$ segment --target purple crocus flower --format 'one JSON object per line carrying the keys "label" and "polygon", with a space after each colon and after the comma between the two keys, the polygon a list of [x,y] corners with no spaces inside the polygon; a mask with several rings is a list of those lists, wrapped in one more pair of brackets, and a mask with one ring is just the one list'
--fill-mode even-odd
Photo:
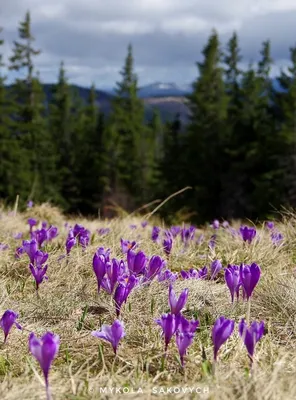
{"label": "purple crocus flower", "polygon": [[214,229],[219,229],[220,225],[219,220],[215,219],[212,224],[211,227]]}
{"label": "purple crocus flower", "polygon": [[30,262],[33,263],[34,263],[34,258],[35,254],[38,249],[38,244],[36,240],[34,239],[30,241],[24,240],[22,244],[23,246],[24,252],[26,252],[30,259]]}
{"label": "purple crocus flower", "polygon": [[224,277],[225,275],[225,280],[228,287],[231,295],[231,300],[233,304],[234,301],[234,297],[235,293],[238,301],[239,297],[239,290],[241,285],[240,274],[240,267],[236,265],[228,265],[228,266],[225,270]]}
{"label": "purple crocus flower", "polygon": [[235,323],[235,321],[226,319],[224,318],[226,317],[222,316],[216,320],[214,325],[212,329],[212,339],[214,346],[214,361],[216,361],[218,352],[221,346],[226,342],[233,332]]}
{"label": "purple crocus flower", "polygon": [[40,267],[47,261],[48,257],[48,253],[43,252],[39,250],[37,250],[34,256],[34,262],[37,267]]}
{"label": "purple crocus flower", "polygon": [[184,244],[187,245],[189,241],[194,239],[194,237],[196,229],[194,226],[190,226],[189,228],[183,228],[181,231],[181,237]]}
{"label": "purple crocus flower", "polygon": [[113,258],[112,262],[106,262],[105,266],[106,268],[106,275],[102,278],[101,282],[101,286],[107,293],[111,295],[113,293],[115,286],[117,283],[119,279],[121,271],[121,266],[119,261]]}
{"label": "purple crocus flower", "polygon": [[23,235],[23,234],[24,233],[21,232],[17,233],[13,235],[14,239],[19,240],[17,239],[22,239]]}
{"label": "purple crocus flower", "polygon": [[175,333],[177,328],[176,316],[173,314],[163,314],[160,319],[155,320],[156,323],[162,328],[165,342],[165,352],[166,352],[171,339]]}
{"label": "purple crocus flower", "polygon": [[18,328],[16,329],[22,330],[22,328],[18,322],[16,321],[18,317],[18,314],[11,310],[6,310],[2,316],[1,320],[0,321],[0,326],[4,332],[4,344],[6,343],[7,337],[13,325],[14,325]]}
{"label": "purple crocus flower", "polygon": [[222,268],[222,264],[220,260],[214,260],[211,264],[211,280],[215,279],[221,270]]}
{"label": "purple crocus flower", "polygon": [[137,225],[133,224],[131,224],[130,226],[130,230],[131,229],[133,230],[137,228]]}
{"label": "purple crocus flower", "polygon": [[192,319],[191,321],[187,320],[185,317],[180,314],[175,318],[177,318],[176,320],[178,324],[177,329],[181,332],[186,332],[195,333],[196,330],[199,326],[199,321],[197,320]]}
{"label": "purple crocus flower", "polygon": [[283,236],[280,232],[276,231],[275,231],[271,233],[271,239],[274,245],[280,245],[283,240]]}
{"label": "purple crocus flower", "polygon": [[57,237],[59,233],[58,230],[58,228],[54,226],[50,226],[47,231],[47,239],[50,241]]}
{"label": "purple crocus flower", "polygon": [[110,228],[101,228],[97,230],[98,234],[102,236],[104,235],[108,235],[106,234],[110,233]]}
{"label": "purple crocus flower", "polygon": [[145,272],[145,281],[154,279],[155,276],[158,275],[165,266],[166,265],[166,261],[165,261],[159,256],[155,255],[150,258],[150,259]]}
{"label": "purple crocus flower", "polygon": [[50,368],[53,361],[56,357],[58,353],[60,344],[60,340],[59,336],[54,334],[51,332],[46,332],[39,340],[33,332],[29,336],[29,350],[39,363],[44,375],[47,395],[47,400],[50,400],[51,397],[49,391],[49,383],[48,379],[49,373]]}
{"label": "purple crocus flower", "polygon": [[213,235],[212,235],[208,244],[209,248],[212,250],[214,249],[216,245],[216,241],[217,235],[215,234]]}
{"label": "purple crocus flower", "polygon": [[30,228],[30,232],[32,232],[33,227],[37,225],[37,220],[33,218],[29,218],[27,222],[28,222]]}
{"label": "purple crocus flower", "polygon": [[36,240],[38,244],[38,245],[40,248],[47,239],[48,239],[47,230],[43,228],[41,229],[39,229],[31,233],[31,238]]}
{"label": "purple crocus flower", "polygon": [[268,221],[266,222],[266,226],[269,230],[273,230],[275,225],[274,226],[274,222],[270,221]]}
{"label": "purple crocus flower", "polygon": [[93,258],[93,269],[97,279],[98,289],[99,293],[102,282],[104,276],[105,276],[107,269],[107,264],[109,261],[109,256],[105,257],[107,256],[104,253],[104,248],[99,248],[95,254]]}
{"label": "purple crocus flower", "polygon": [[243,340],[248,352],[248,353],[252,363],[253,361],[253,357],[256,343],[260,340],[264,333],[264,322],[262,321],[259,323],[255,321],[248,327],[244,319],[242,319],[239,324],[239,333]]}
{"label": "purple crocus flower", "polygon": [[90,231],[86,229],[81,225],[77,224],[74,225],[73,231],[74,237],[76,237],[77,238],[79,243],[84,250],[89,244],[90,238]]}
{"label": "purple crocus flower", "polygon": [[36,284],[36,290],[38,293],[39,285],[43,282],[44,278],[46,280],[49,278],[44,274],[46,274],[48,265],[42,266],[38,266],[34,267],[34,266],[31,262],[29,266],[29,267],[33,277],[34,277]]}
{"label": "purple crocus flower", "polygon": [[171,270],[167,269],[165,271],[161,271],[158,276],[158,282],[169,281],[173,282],[177,280],[178,278],[178,273],[173,273]]}
{"label": "purple crocus flower", "polygon": [[121,249],[124,254],[128,253],[128,251],[136,248],[137,246],[136,242],[135,241],[131,242],[129,240],[125,240],[121,238],[120,243],[121,241]]}
{"label": "purple crocus flower", "polygon": [[225,220],[224,222],[223,220],[222,227],[224,228],[228,228],[229,226],[229,222]]}
{"label": "purple crocus flower", "polygon": [[27,203],[27,208],[32,208],[34,204],[32,200],[29,200]]}
{"label": "purple crocus flower", "polygon": [[66,241],[66,252],[69,257],[69,255],[73,247],[75,246],[76,242],[76,238],[69,233],[69,234]]}
{"label": "purple crocus flower", "polygon": [[206,266],[198,270],[192,268],[187,271],[183,270],[180,271],[181,277],[184,279],[206,279],[208,275],[208,270]]}
{"label": "purple crocus flower", "polygon": [[147,258],[144,252],[140,251],[137,253],[132,250],[129,250],[127,254],[127,260],[128,268],[131,274],[139,275],[144,273],[146,265],[147,259]]}
{"label": "purple crocus flower", "polygon": [[166,237],[163,241],[163,246],[164,252],[167,254],[165,255],[170,255],[172,249],[173,241],[171,237],[167,238]]}
{"label": "purple crocus flower", "polygon": [[16,259],[20,259],[20,256],[25,253],[24,247],[22,246],[21,246],[17,248],[15,252],[15,257]]}
{"label": "purple crocus flower", "polygon": [[101,330],[99,331],[92,331],[92,335],[98,338],[102,339],[111,343],[114,352],[116,355],[117,351],[118,345],[121,339],[125,336],[124,325],[120,320],[115,320],[112,325],[102,325]]}
{"label": "purple crocus flower", "polygon": [[255,238],[256,234],[256,229],[253,227],[241,226],[240,229],[240,233],[242,237],[242,239],[246,242],[251,243],[254,238]]}
{"label": "purple crocus flower", "polygon": [[122,304],[126,302],[128,297],[133,289],[138,283],[138,279],[134,275],[130,275],[126,283],[119,283],[115,290],[114,297],[116,313],[117,317],[119,316]]}
{"label": "purple crocus flower", "polygon": [[84,250],[89,244],[90,238],[90,231],[86,229],[83,229],[80,233],[78,237],[79,243]]}
{"label": "purple crocus flower", "polygon": [[188,288],[184,289],[181,293],[179,297],[180,298],[177,298],[174,290],[172,284],[170,284],[169,289],[169,304],[171,311],[172,314],[178,315],[184,307],[187,301],[188,297]]}
{"label": "purple crocus flower", "polygon": [[176,332],[176,343],[178,348],[181,364],[183,368],[184,366],[184,357],[188,348],[192,343],[194,338],[194,333],[188,332],[182,332],[178,330]]}
{"label": "purple crocus flower", "polygon": [[248,301],[251,296],[252,296],[253,291],[257,284],[260,278],[261,273],[261,269],[260,268],[256,263],[252,263],[251,265],[243,265],[243,263],[240,267],[240,278],[243,290],[243,296],[247,298]]}
{"label": "purple crocus flower", "polygon": [[157,226],[153,226],[152,231],[151,237],[152,241],[156,242],[158,241],[161,229]]}
{"label": "purple crocus flower", "polygon": [[142,229],[143,228],[144,228],[148,225],[148,221],[145,220],[141,222]]}
{"label": "purple crocus flower", "polygon": [[9,245],[8,244],[0,243],[0,250],[3,251],[8,249],[9,247]]}
{"label": "purple crocus flower", "polygon": [[174,238],[178,236],[177,235],[181,232],[181,227],[179,226],[172,226],[170,229],[170,231],[172,235]]}
{"label": "purple crocus flower", "polygon": [[200,245],[204,240],[204,236],[202,233],[197,239],[196,244]]}

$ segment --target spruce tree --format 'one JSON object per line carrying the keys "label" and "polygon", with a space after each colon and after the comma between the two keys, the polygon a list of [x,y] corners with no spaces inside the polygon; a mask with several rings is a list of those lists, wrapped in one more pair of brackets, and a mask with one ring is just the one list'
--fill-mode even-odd
{"label": "spruce tree", "polygon": [[[21,148],[19,137],[16,133],[16,129],[13,118],[12,118],[15,113],[15,108],[12,99],[11,92],[6,84],[6,77],[4,71],[5,65],[1,51],[1,47],[4,43],[4,40],[0,39],[0,161],[0,198],[5,199],[10,202],[14,201],[17,194],[22,194],[28,192],[30,185],[30,180],[28,176],[29,166],[28,158],[26,156],[26,152]],[[0,27],[0,33],[3,31]]]}
{"label": "spruce tree", "polygon": [[71,94],[64,67],[64,63],[61,61],[58,78],[58,83],[52,87],[52,95],[49,107],[50,112],[49,127],[53,140],[57,157],[56,164],[59,172],[57,178],[57,185],[62,199],[61,203],[65,210],[70,211],[73,204],[78,193],[77,185],[74,173],[75,161],[75,150],[73,144],[73,121],[71,115],[71,108],[72,104],[71,99]]}
{"label": "spruce tree", "polygon": [[[45,176],[41,177],[46,169],[46,162],[38,148],[48,148],[48,142],[44,134],[45,130],[44,98],[37,74],[35,73],[34,64],[34,58],[39,55],[41,51],[34,48],[35,37],[32,35],[30,13],[27,11],[24,21],[20,22],[18,31],[19,37],[19,41],[14,41],[14,45],[12,50],[13,54],[10,58],[10,62],[9,69],[17,72],[22,78],[17,78],[12,87],[12,95],[17,107],[13,115],[14,122],[16,123],[16,131],[20,146],[23,150],[24,156],[30,164],[27,170],[27,178],[30,182],[30,188],[20,193],[23,199],[27,196],[38,201],[44,200],[48,188],[52,186],[52,179],[50,183]],[[44,187],[44,181],[47,185]]]}
{"label": "spruce tree", "polygon": [[142,102],[138,97],[138,80],[134,70],[134,62],[131,45],[129,45],[127,55],[124,66],[120,73],[122,77],[121,81],[117,83],[115,98],[112,104],[113,109],[111,117],[112,131],[118,138],[119,151],[120,155],[117,160],[117,164],[120,176],[120,180],[136,203],[140,203],[144,201],[143,195],[145,190],[145,183],[143,180],[143,159],[145,151],[145,129],[143,128],[144,120],[144,107]]}
{"label": "spruce tree", "polygon": [[193,92],[189,97],[190,121],[188,128],[188,162],[190,167],[187,171],[188,177],[188,183],[193,186],[194,192],[187,192],[190,197],[191,207],[196,210],[200,218],[210,219],[214,215],[219,217],[221,213],[221,209],[220,196],[222,188],[222,175],[227,166],[224,152],[225,142],[228,98],[225,89],[225,84],[223,78],[224,72],[221,66],[222,58],[222,53],[219,38],[217,32],[213,31],[206,45],[203,50],[203,61],[197,64],[199,72],[199,76],[193,84]]}
{"label": "spruce tree", "polygon": [[280,133],[282,148],[284,147],[284,151],[281,152],[280,159],[280,165],[283,171],[281,182],[283,186],[283,205],[296,206],[296,151],[296,46],[290,48],[290,64],[286,72],[282,70],[279,80],[282,90],[277,96],[277,100],[281,111],[279,118],[281,122]]}

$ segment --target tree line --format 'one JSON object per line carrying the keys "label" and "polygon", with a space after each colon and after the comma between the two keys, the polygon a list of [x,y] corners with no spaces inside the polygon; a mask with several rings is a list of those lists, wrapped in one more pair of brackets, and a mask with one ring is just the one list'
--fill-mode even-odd
{"label": "tree line", "polygon": [[[145,122],[143,101],[138,97],[138,79],[135,73],[132,46],[129,46],[109,115],[104,115],[97,107],[95,85],[91,86],[87,102],[71,87],[63,62],[61,63],[57,81],[52,87],[51,99],[46,98],[35,62],[41,51],[35,47],[29,11],[18,26],[18,38],[13,44],[12,53],[8,60],[3,59],[1,47],[4,43],[2,32],[0,40],[0,198],[9,203],[19,194],[23,205],[29,199],[38,202],[50,201],[69,213],[96,214],[99,209],[102,216],[109,216],[112,205],[117,204],[130,212],[156,199],[163,199],[187,186],[191,188],[167,202],[160,210],[161,215],[171,222],[179,215],[199,223],[215,218],[265,218],[282,206],[294,206],[296,201],[296,46],[290,48],[290,66],[276,78],[281,90],[276,90],[270,75],[273,64],[270,40],[262,43],[259,62],[250,64],[246,71],[240,69],[242,58],[238,35],[234,32],[226,46],[222,48],[218,33],[212,31],[202,51],[202,61],[197,63],[197,78],[192,84],[192,93],[188,96],[189,122],[185,127],[177,114],[172,122],[162,123],[159,113],[155,111],[150,121]],[[7,85],[6,69],[16,72],[18,77],[11,85]]]}

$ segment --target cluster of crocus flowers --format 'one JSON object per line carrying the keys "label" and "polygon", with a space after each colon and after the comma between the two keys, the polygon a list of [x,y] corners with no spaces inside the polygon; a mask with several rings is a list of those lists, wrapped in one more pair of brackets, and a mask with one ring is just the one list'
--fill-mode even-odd
{"label": "cluster of crocus flowers", "polygon": [[76,239],[77,237],[77,240],[80,246],[84,249],[89,245],[90,239],[90,231],[81,225],[77,224],[76,223],[73,229],[73,234]]}
{"label": "cluster of crocus flowers", "polygon": [[152,256],[149,260],[143,251],[136,252],[130,249],[127,253],[127,258],[126,262],[114,258],[110,260],[110,249],[99,248],[96,252],[93,258],[93,269],[97,279],[98,291],[99,293],[101,288],[111,295],[112,295],[115,302],[116,314],[119,315],[122,304],[126,302],[129,295],[134,288],[139,283],[150,283],[155,277],[160,275],[166,264],[166,262],[159,256]]}
{"label": "cluster of crocus flowers", "polygon": [[42,247],[46,241],[50,241],[57,237],[59,233],[57,227],[52,225],[51,224],[48,228],[47,226],[47,222],[43,221],[41,225],[41,229],[32,230],[34,226],[37,226],[38,222],[37,220],[33,218],[29,218],[28,220],[29,228],[31,239],[35,239],[37,242],[39,247]]}
{"label": "cluster of crocus flowers", "polygon": [[191,226],[187,228],[185,227],[181,229],[181,237],[182,241],[186,247],[188,245],[190,241],[194,240],[196,229],[196,227],[195,226]]}
{"label": "cluster of crocus flowers", "polygon": [[242,319],[239,324],[239,333],[246,347],[251,363],[252,366],[253,362],[253,358],[256,344],[262,337],[264,333],[264,322],[262,321],[259,323],[255,321],[251,323],[251,324],[248,328],[247,324],[244,319]]}
{"label": "cluster of crocus flowers", "polygon": [[250,265],[246,265],[242,264],[240,266],[234,265],[229,265],[225,270],[225,280],[230,292],[232,303],[234,299],[235,294],[238,300],[239,298],[239,291],[242,287],[243,298],[249,300],[251,297],[254,290],[260,279],[261,273],[260,267],[255,262]]}
{"label": "cluster of crocus flowers", "polygon": [[172,284],[170,284],[169,289],[168,303],[169,303],[171,313],[163,314],[159,319],[154,320],[162,329],[162,333],[164,338],[165,346],[164,350],[166,355],[169,343],[175,334],[176,336],[176,344],[179,352],[180,360],[182,367],[184,367],[184,357],[186,354],[188,347],[192,344],[194,337],[195,332],[199,325],[199,320],[193,320],[189,321],[180,313],[185,306],[188,298],[188,289],[184,289],[181,293],[179,297],[177,297],[173,288]]}
{"label": "cluster of crocus flowers", "polygon": [[47,276],[45,275],[47,271],[47,267],[48,267],[46,263],[48,258],[48,253],[43,252],[38,249],[38,243],[36,239],[30,240],[24,240],[21,247],[16,250],[16,258],[19,258],[20,254],[27,254],[29,258],[29,268],[31,273],[35,280],[37,293],[38,292],[39,286]]}
{"label": "cluster of crocus flowers", "polygon": [[213,260],[211,264],[210,269],[206,266],[198,270],[192,268],[187,271],[185,270],[181,270],[180,272],[180,276],[184,279],[205,279],[212,280],[216,279],[219,273],[222,269],[223,268],[222,264],[220,260]]}
{"label": "cluster of crocus flowers", "polygon": [[29,266],[31,272],[33,277],[34,277],[36,284],[36,289],[38,292],[39,286],[43,281],[44,279],[48,279],[46,275],[45,275],[47,271],[48,266],[49,265],[45,264],[48,258],[48,254],[43,252],[39,250],[37,250],[34,256],[33,264],[32,261]]}

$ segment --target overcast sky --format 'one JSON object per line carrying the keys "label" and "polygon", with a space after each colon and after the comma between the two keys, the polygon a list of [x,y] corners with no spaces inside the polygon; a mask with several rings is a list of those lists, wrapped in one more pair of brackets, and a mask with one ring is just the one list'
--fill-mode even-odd
{"label": "overcast sky", "polygon": [[98,88],[113,87],[115,81],[119,79],[119,71],[122,67],[129,41],[133,44],[136,70],[141,85],[157,81],[185,84],[190,83],[197,75],[195,62],[201,60],[201,51],[213,27],[220,33],[224,45],[234,30],[238,32],[246,65],[252,60],[257,61],[262,41],[272,39],[272,55],[278,68],[287,65],[289,56],[289,47],[296,45],[296,0],[69,0],[0,0],[0,24],[4,29],[3,34],[6,44],[4,51],[5,56],[9,55],[12,41],[17,39],[17,25],[23,18],[27,9],[31,11],[32,31],[36,39],[35,46],[43,51],[36,61],[36,65],[44,82],[55,82],[60,61],[64,60],[69,79],[74,83],[87,86],[93,81]]}

